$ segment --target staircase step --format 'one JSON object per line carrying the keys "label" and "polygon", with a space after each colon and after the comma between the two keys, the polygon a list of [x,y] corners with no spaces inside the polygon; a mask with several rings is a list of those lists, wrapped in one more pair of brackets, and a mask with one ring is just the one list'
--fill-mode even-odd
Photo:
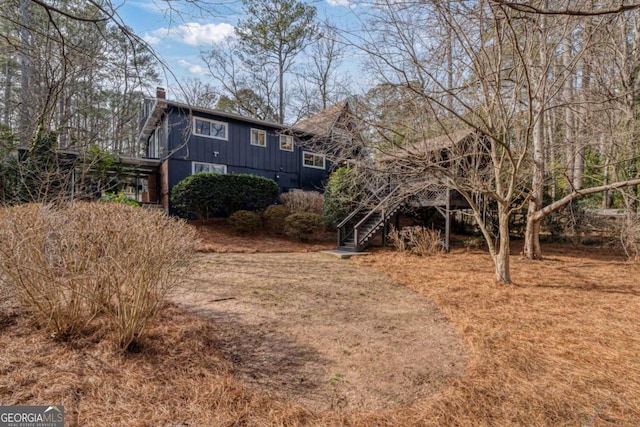
{"label": "staircase step", "polygon": [[391,203],[391,199],[388,198],[392,192],[397,191],[393,187],[386,185],[378,190],[375,195],[370,200],[377,205],[379,204],[379,209],[367,211],[367,208],[359,208],[350,215],[349,220],[349,225],[345,224],[344,228],[340,230],[341,235],[355,231],[355,224],[359,223],[363,218],[368,217],[357,230],[359,238],[355,243],[353,234],[348,238],[339,243],[339,249],[347,251],[352,251],[357,252],[357,248],[363,249],[376,236],[384,229],[384,225],[399,211],[404,203]]}

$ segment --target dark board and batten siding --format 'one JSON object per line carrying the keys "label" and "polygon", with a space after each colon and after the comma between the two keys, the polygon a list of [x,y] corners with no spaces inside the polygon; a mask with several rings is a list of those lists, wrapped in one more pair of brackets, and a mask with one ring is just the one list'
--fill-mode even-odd
{"label": "dark board and batten siding", "polygon": [[[196,135],[188,131],[193,128],[193,119],[186,110],[169,107],[169,150],[173,152],[170,159],[169,170],[169,187],[171,188],[178,182],[192,173],[192,161],[225,165],[228,173],[248,173],[266,177],[275,180],[283,192],[293,188],[321,189],[327,178],[328,164],[325,170],[303,167],[302,155],[304,150],[295,143],[293,152],[280,149],[279,134],[281,129],[260,124],[242,121],[220,116],[197,112],[194,116],[200,118],[227,123],[227,140]],[[266,147],[251,145],[251,129],[257,129],[266,131]]]}

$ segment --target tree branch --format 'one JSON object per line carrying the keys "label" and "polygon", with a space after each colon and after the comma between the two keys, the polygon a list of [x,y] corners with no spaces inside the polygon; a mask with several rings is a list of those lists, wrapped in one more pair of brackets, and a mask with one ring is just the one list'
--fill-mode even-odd
{"label": "tree branch", "polygon": [[527,3],[517,3],[513,1],[501,0],[491,0],[495,3],[502,6],[508,7],[514,10],[525,13],[549,15],[587,16],[596,16],[617,14],[633,10],[640,8],[640,3],[628,4],[629,5],[621,4],[619,6],[601,10],[595,9],[588,10],[580,9],[572,9],[568,6],[561,9],[550,9],[544,8]]}
{"label": "tree branch", "polygon": [[29,0],[33,3],[37,4],[43,8],[49,13],[52,11],[68,18],[76,21],[97,23],[98,22],[104,22],[109,20],[109,18],[87,18],[69,13],[60,9],[55,7],[52,5],[40,0]]}
{"label": "tree branch", "polygon": [[531,218],[534,221],[539,221],[547,215],[565,206],[574,200],[588,195],[602,192],[616,189],[629,186],[640,185],[640,178],[629,180],[616,182],[611,184],[588,188],[580,190],[577,190],[554,202],[533,214]]}

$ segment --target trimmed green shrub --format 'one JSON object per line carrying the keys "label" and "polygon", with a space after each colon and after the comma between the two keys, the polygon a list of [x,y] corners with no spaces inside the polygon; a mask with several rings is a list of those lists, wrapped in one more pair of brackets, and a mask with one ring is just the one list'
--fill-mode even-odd
{"label": "trimmed green shrub", "polygon": [[271,205],[262,213],[262,217],[265,227],[270,231],[280,234],[284,233],[285,225],[285,219],[290,213],[286,207],[282,205]]}
{"label": "trimmed green shrub", "polygon": [[285,220],[285,235],[301,240],[304,240],[313,234],[322,231],[325,227],[325,221],[322,216],[314,213],[304,212],[299,212],[289,215]]}
{"label": "trimmed green shrub", "polygon": [[353,211],[359,204],[362,199],[362,192],[356,176],[356,170],[343,167],[334,171],[331,175],[325,188],[323,211],[328,224],[335,227],[339,223]]}
{"label": "trimmed green shrub", "polygon": [[178,215],[185,217],[196,217],[200,219],[205,219],[216,216],[227,216],[238,210],[260,211],[272,204],[277,200],[279,189],[275,181],[267,178],[245,174],[229,174],[199,173],[185,178],[173,187],[171,197],[172,207]]}
{"label": "trimmed green shrub", "polygon": [[251,233],[255,232],[260,229],[262,223],[261,218],[259,214],[255,212],[244,210],[239,210],[230,215],[227,220],[228,224],[232,227],[234,231],[241,233]]}

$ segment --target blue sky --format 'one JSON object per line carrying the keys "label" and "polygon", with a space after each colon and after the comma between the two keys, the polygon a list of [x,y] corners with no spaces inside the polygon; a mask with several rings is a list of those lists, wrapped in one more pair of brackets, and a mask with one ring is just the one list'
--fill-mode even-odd
{"label": "blue sky", "polygon": [[[198,2],[202,7],[197,7],[184,1],[168,0],[122,0],[118,12],[123,21],[152,46],[179,80],[183,80],[190,77],[198,77],[204,81],[214,83],[207,76],[208,71],[205,64],[200,59],[200,51],[210,49],[223,42],[234,34],[234,27],[241,16],[241,1],[230,2],[205,0]],[[339,26],[345,26],[356,21],[354,13],[356,6],[349,0],[318,0],[311,3],[317,7],[319,20],[328,19]],[[173,84],[173,78],[168,76],[162,84],[170,88]]]}

